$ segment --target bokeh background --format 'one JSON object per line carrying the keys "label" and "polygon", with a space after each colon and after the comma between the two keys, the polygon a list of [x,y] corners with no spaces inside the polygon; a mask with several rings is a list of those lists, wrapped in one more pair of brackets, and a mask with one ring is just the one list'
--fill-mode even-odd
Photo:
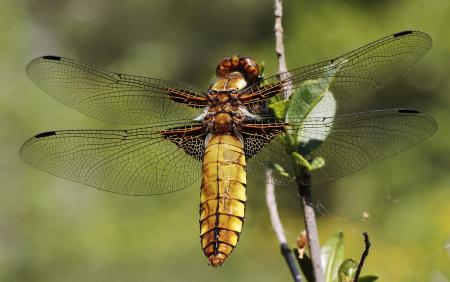
{"label": "bokeh background", "polygon": [[[26,64],[35,57],[48,54],[61,55],[104,66],[114,71],[180,81],[206,88],[217,63],[222,58],[237,53],[253,57],[258,61],[265,61],[267,74],[276,73],[273,27],[273,1],[248,0],[212,1],[156,1],[134,0],[127,1],[29,0],[22,1],[2,0],[0,7],[0,281],[290,281],[290,277],[279,251],[265,204],[264,187],[254,181],[250,182],[246,223],[239,245],[224,267],[217,269],[210,268],[200,249],[198,234],[199,184],[177,193],[156,197],[129,197],[106,193],[48,175],[21,162],[18,153],[21,143],[40,131],[76,128],[115,128],[119,126],[95,121],[55,101],[30,82],[24,72]],[[434,137],[410,150],[331,184],[314,187],[321,243],[338,230],[344,230],[346,256],[358,259],[363,247],[361,232],[369,231],[373,245],[363,273],[379,275],[381,281],[450,281],[450,34],[450,4],[449,0],[317,1],[286,1],[284,22],[287,63],[292,68],[334,57],[385,35],[414,28],[429,33],[434,40],[433,49],[411,71],[367,101],[366,108],[377,109],[401,106],[420,109],[435,117],[441,127]],[[277,189],[278,204],[291,245],[303,227],[303,219],[296,193],[287,186]],[[361,219],[364,211],[371,216],[366,220]]]}

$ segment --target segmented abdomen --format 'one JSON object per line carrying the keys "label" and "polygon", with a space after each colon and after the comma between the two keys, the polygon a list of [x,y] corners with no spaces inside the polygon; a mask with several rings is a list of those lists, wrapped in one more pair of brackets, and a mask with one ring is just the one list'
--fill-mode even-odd
{"label": "segmented abdomen", "polygon": [[246,185],[245,156],[242,143],[236,136],[229,134],[224,135],[213,135],[209,142],[205,151],[203,162],[203,175],[201,189],[200,220],[200,233],[202,249],[213,266],[220,266],[230,254],[238,242],[239,236],[242,230],[246,198]]}

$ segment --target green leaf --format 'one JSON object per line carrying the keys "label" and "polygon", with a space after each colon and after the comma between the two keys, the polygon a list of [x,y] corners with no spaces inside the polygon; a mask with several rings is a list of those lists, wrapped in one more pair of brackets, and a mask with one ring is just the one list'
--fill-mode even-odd
{"label": "green leaf", "polygon": [[296,152],[293,152],[292,154],[292,158],[293,158],[296,164],[297,165],[301,167],[308,168],[306,169],[311,170],[312,166],[311,165],[303,156]]}
{"label": "green leaf", "polygon": [[311,165],[311,170],[317,169],[323,167],[325,164],[325,160],[321,157],[317,157],[310,163]]}
{"label": "green leaf", "polygon": [[284,169],[281,165],[277,163],[267,162],[267,164],[266,164],[268,168],[273,170],[279,174],[286,177],[290,177],[290,175],[287,170]]}
{"label": "green leaf", "polygon": [[[332,93],[328,90],[323,93],[322,98],[308,114],[307,117],[311,119],[318,118],[324,122],[328,123],[332,123],[336,112],[336,101]],[[302,127],[299,130],[297,137],[297,141],[300,146],[306,146],[310,143],[320,144],[324,141],[331,131],[331,127],[327,126],[323,126],[318,128],[313,131],[309,130],[304,131]]]}
{"label": "green leaf", "polygon": [[311,119],[321,117],[326,117],[327,119],[323,121],[329,123],[333,121],[336,111],[336,101],[333,94],[328,90],[327,85],[317,83],[317,85],[309,81],[310,86],[304,88],[299,92],[293,94],[291,98],[285,114],[285,121],[291,124],[292,126],[295,143],[292,145],[309,147],[312,144],[320,145],[326,138],[331,131],[331,127],[323,126],[314,131],[303,130],[303,123],[306,118]]}
{"label": "green leaf", "polygon": [[264,77],[265,67],[265,61],[261,61],[259,65],[260,70],[260,74],[262,78]]}
{"label": "green leaf", "polygon": [[373,275],[366,275],[368,276],[364,276],[359,278],[359,282],[372,282],[378,280],[378,277]]}
{"label": "green leaf", "polygon": [[323,77],[317,79],[307,80],[302,83],[292,95],[290,98],[290,104],[287,109],[285,121],[288,123],[295,124],[293,128],[295,132],[297,144],[305,144],[314,139],[321,141],[325,140],[331,128],[329,127],[322,127],[324,132],[312,132],[302,131],[302,123],[306,118],[323,117],[325,116],[332,119],[334,118],[336,111],[336,102],[333,93],[329,91],[329,87],[334,78],[334,74],[339,71],[342,66],[346,63],[346,60],[342,60],[334,62],[335,67],[331,68],[325,69]]}
{"label": "green leaf", "polygon": [[326,242],[322,247],[321,253],[322,263],[325,273],[325,282],[333,282],[338,281],[338,271],[344,259],[344,251],[343,236],[343,232],[339,231]]}
{"label": "green leaf", "polygon": [[325,85],[318,83],[317,84],[318,80],[308,80],[302,83],[303,87],[299,87],[300,91],[295,91],[290,98],[290,103],[286,113],[286,122],[290,122],[294,124],[299,124],[305,119],[308,114],[317,104],[322,98],[324,94],[327,89],[327,85]]}
{"label": "green leaf", "polygon": [[339,278],[338,282],[353,282],[357,268],[358,268],[358,262],[353,259],[349,258],[351,259],[346,259],[341,265],[339,268],[338,274]]}
{"label": "green leaf", "polygon": [[[278,95],[271,98],[268,107],[272,110],[277,120],[283,120],[291,125],[292,133],[285,135],[284,142],[287,151],[291,156],[296,165],[309,170],[318,169],[325,165],[325,160],[319,156],[313,159],[305,158],[323,142],[331,131],[331,126],[323,126],[313,131],[303,130],[303,123],[306,118],[320,117],[324,124],[332,124],[336,111],[336,101],[333,94],[327,89],[334,78],[333,73],[339,69],[337,68],[326,71],[323,78],[314,79],[305,81],[294,91],[289,100],[284,100]],[[289,176],[288,172],[278,164],[273,164],[275,171],[284,176]],[[338,63],[341,64],[346,63],[343,61]]]}
{"label": "green leaf", "polygon": [[305,279],[309,282],[313,282],[315,281],[313,268],[311,259],[305,254],[303,254],[303,258],[300,258],[299,252],[298,249],[294,249],[294,253],[296,257],[298,263],[300,267],[302,273]]}
{"label": "green leaf", "polygon": [[268,106],[273,112],[277,120],[285,120],[285,117],[288,105],[289,105],[289,101],[285,100],[281,100],[279,101],[272,101]]}

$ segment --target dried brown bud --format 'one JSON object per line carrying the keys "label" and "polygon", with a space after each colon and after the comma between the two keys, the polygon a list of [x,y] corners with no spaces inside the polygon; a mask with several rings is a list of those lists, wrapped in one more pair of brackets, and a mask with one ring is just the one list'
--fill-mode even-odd
{"label": "dried brown bud", "polygon": [[299,258],[302,259],[303,257],[303,255],[306,249],[308,240],[307,239],[307,234],[305,230],[304,230],[300,232],[299,236],[298,236],[296,241],[299,255]]}

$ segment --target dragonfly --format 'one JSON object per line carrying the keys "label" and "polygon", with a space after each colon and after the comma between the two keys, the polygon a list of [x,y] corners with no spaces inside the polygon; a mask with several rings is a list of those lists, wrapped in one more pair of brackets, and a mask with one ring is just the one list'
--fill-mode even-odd
{"label": "dragonfly", "polygon": [[[312,183],[326,182],[348,175],[413,146],[432,136],[437,129],[437,124],[431,116],[412,109],[391,109],[349,113],[349,105],[368,98],[410,68],[432,47],[431,37],[421,31],[405,31],[387,36],[333,59],[294,69],[265,78],[262,74],[262,67],[250,58],[235,55],[221,60],[216,69],[216,80],[204,91],[182,83],[158,79],[112,72],[96,66],[59,56],[45,56],[34,59],[27,66],[26,73],[37,86],[62,103],[90,117],[108,122],[133,125],[132,129],[102,130],[71,130],[49,131],[37,134],[22,145],[20,155],[25,162],[54,175],[113,193],[140,196],[158,195],[179,191],[201,181],[200,205],[200,235],[201,247],[211,266],[221,266],[237,245],[242,231],[246,205],[247,175],[262,179],[267,169],[273,169],[276,183],[286,183],[299,180],[291,176],[296,164],[291,161],[292,149],[286,148],[286,136],[295,136],[300,142],[294,150],[307,164],[318,163],[310,172]],[[317,88],[327,90],[322,100],[332,99],[332,103],[319,103],[308,111],[290,111],[281,119],[270,106],[277,101],[293,101]],[[283,171],[272,168],[273,164],[282,165]],[[288,100],[284,95],[288,92],[293,93]]]}

